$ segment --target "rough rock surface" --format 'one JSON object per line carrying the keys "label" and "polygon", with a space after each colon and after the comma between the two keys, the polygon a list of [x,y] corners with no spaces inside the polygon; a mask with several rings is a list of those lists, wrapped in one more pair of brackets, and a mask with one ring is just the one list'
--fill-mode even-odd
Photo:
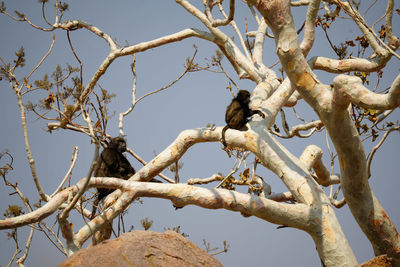
{"label": "rough rock surface", "polygon": [[222,266],[222,264],[216,259],[181,235],[173,231],[167,231],[163,233],[148,231],[135,231],[133,232],[124,234],[117,239],[105,241],[96,246],[80,250],[68,258],[58,265],[59,267],[76,266],[110,266],[114,267],[121,266],[138,266],[142,267],[153,266],[172,266],[176,267],[183,266]]}
{"label": "rough rock surface", "polygon": [[359,267],[391,267],[393,266],[390,258],[389,258],[385,255],[380,255],[370,260],[359,265]]}

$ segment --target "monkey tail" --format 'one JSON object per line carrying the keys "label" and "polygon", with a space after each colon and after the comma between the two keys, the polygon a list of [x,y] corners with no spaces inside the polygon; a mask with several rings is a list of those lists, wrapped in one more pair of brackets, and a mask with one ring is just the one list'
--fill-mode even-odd
{"label": "monkey tail", "polygon": [[227,124],[222,130],[222,142],[225,148],[227,147],[226,141],[225,138],[225,133],[229,127]]}

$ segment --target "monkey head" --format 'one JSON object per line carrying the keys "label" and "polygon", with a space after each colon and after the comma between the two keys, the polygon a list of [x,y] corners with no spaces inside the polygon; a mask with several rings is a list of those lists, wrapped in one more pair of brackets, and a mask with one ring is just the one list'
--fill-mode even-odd
{"label": "monkey head", "polygon": [[110,140],[109,148],[114,149],[119,152],[121,153],[126,151],[127,145],[126,147],[126,142],[123,137],[117,137]]}
{"label": "monkey head", "polygon": [[237,95],[236,99],[241,103],[248,104],[250,101],[250,93],[246,90],[240,90]]}

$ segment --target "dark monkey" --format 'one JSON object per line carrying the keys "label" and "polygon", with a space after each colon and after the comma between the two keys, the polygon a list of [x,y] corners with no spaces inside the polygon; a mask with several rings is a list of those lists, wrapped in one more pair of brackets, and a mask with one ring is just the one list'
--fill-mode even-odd
{"label": "dark monkey", "polygon": [[227,124],[222,131],[222,141],[225,148],[227,146],[225,138],[225,133],[228,128],[233,129],[241,131],[248,131],[246,124],[251,116],[255,114],[259,114],[263,119],[266,116],[259,110],[251,110],[249,107],[250,97],[250,93],[246,90],[240,90],[237,95],[228,106],[226,110],[225,116],[225,120]]}
{"label": "dark monkey", "polygon": [[[112,138],[107,148],[103,150],[96,164],[93,177],[112,177],[121,178],[125,180],[135,174],[135,171],[127,159],[123,154],[126,150],[126,143],[123,137],[118,137]],[[96,212],[96,208],[100,201],[114,191],[114,189],[101,188],[97,188],[98,195],[94,203],[91,218],[93,218]]]}
{"label": "dark monkey", "polygon": [[[135,170],[127,159],[123,154],[126,150],[126,143],[123,137],[115,137],[110,140],[110,144],[102,152],[96,164],[93,177],[112,177],[121,178],[126,180],[135,174]],[[114,191],[114,189],[101,188],[97,188],[98,195],[94,203],[92,211],[91,218],[93,218],[96,212],[97,207],[100,201]],[[161,182],[155,179],[152,179],[151,182]]]}

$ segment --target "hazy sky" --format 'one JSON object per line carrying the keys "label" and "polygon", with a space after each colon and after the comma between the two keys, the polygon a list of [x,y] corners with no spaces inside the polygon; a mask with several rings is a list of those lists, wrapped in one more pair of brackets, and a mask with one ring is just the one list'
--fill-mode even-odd
{"label": "hazy sky", "polygon": [[[189,235],[189,239],[203,249],[203,238],[214,247],[221,247],[225,239],[230,245],[229,252],[216,256],[224,266],[319,266],[319,259],[313,242],[309,235],[299,230],[288,228],[277,230],[275,225],[254,217],[244,218],[239,213],[223,210],[208,210],[194,206],[188,206],[176,211],[168,200],[142,199],[143,205],[136,202],[130,207],[125,218],[126,228],[134,224],[134,229],[141,229],[140,220],[147,217],[154,222],[151,230],[162,231],[166,228],[180,225],[183,232]],[[203,127],[209,123],[223,126],[225,108],[231,99],[226,78],[222,75],[204,71],[189,74],[172,87],[139,103],[133,112],[124,121],[129,147],[147,161],[168,146],[182,130]],[[68,1],[70,7],[64,18],[83,20],[96,26],[118,40],[123,45],[147,41],[191,27],[205,29],[197,20],[173,1],[112,1],[80,1]],[[40,179],[46,192],[53,192],[69,168],[73,147],[79,146],[78,162],[73,172],[72,183],[76,182],[86,175],[94,150],[88,137],[77,133],[65,131],[46,132],[46,122],[29,113],[28,117],[30,140]],[[217,49],[215,45],[199,39],[188,39],[181,42],[154,49],[137,55],[137,92],[139,96],[168,84],[174,80],[183,72],[186,58],[192,56],[194,43],[199,49],[196,61],[204,66]],[[19,112],[14,92],[9,87],[8,82],[0,81],[0,114],[1,136],[0,153],[6,149],[14,156],[14,171],[9,173],[8,179],[19,184],[22,191],[34,203],[38,198],[27,163]],[[27,75],[47,51],[51,43],[53,33],[45,33],[34,29],[27,24],[13,21],[5,15],[0,15],[0,56],[7,61],[14,60],[14,52],[24,45],[27,61],[26,68],[17,71],[18,78]],[[400,186],[398,157],[399,135],[395,133],[389,137],[385,146],[379,150],[373,163],[371,186],[395,225],[400,226],[400,215],[398,205],[398,190]],[[182,158],[183,168],[180,172],[181,182],[194,177],[208,177],[219,172],[227,175],[235,159],[228,158],[220,143],[201,143],[192,147]],[[108,107],[117,114],[128,109],[131,97],[132,75],[130,69],[131,57],[117,59],[99,82],[101,86],[118,95]],[[103,40],[83,29],[70,34],[76,52],[84,63],[84,82],[86,83],[108,53],[108,47]],[[346,207],[335,211],[359,263],[374,256],[370,245]],[[55,31],[56,41],[53,52],[46,61],[36,72],[32,79],[41,79],[45,73],[52,73],[58,64],[64,67],[68,64],[79,66],[68,45],[65,31]],[[65,257],[55,249],[42,233],[36,231],[26,266],[54,266]],[[324,150],[324,162],[329,165],[328,151],[325,141],[325,132],[321,132],[309,139],[280,140],[295,155],[299,156],[307,145],[316,144]],[[26,14],[33,22],[45,26],[41,17],[41,5],[34,1],[11,0],[5,2],[8,13],[15,9]],[[341,21],[328,29],[335,44],[353,39],[360,34],[351,21]],[[316,41],[309,57],[320,55],[335,57],[322,31],[318,27]],[[6,231],[0,231],[0,265],[5,267],[14,250],[14,243],[7,239]],[[387,88],[399,72],[400,66],[399,60],[393,59],[385,69],[379,89]],[[0,209],[3,213],[9,203],[23,206],[16,195],[8,195],[13,192],[1,182],[0,191]],[[272,185],[272,192],[287,191],[277,177],[260,165],[256,172]],[[243,31],[246,16],[249,28],[254,26],[251,15],[242,1],[238,1],[235,18]],[[270,66],[276,62],[275,43],[269,39],[265,45],[265,65]],[[225,59],[225,68],[242,89],[253,90],[254,84],[247,81],[239,81]],[[381,16],[385,6],[380,4],[370,10],[366,17],[369,22],[374,21]],[[316,119],[311,109],[301,102],[296,109],[301,116],[309,120]],[[117,115],[109,121],[108,132],[113,135],[118,135]],[[305,8],[299,8],[295,13],[296,24],[300,27],[304,20]],[[317,71],[318,78],[324,83],[331,83],[334,76]],[[24,102],[37,100],[45,96],[39,91],[24,97]],[[20,233],[20,248],[24,247],[27,230],[27,226]],[[394,15],[394,33],[399,36],[399,15]],[[292,125],[301,123],[289,109],[287,113]],[[72,217],[77,231],[80,227],[81,220],[76,214]],[[137,171],[142,165],[130,156],[128,158]],[[47,18],[52,21],[53,2],[48,7]],[[366,154],[376,144],[366,141]],[[399,111],[391,115],[390,120],[399,120]],[[52,216],[45,221],[50,225],[54,223],[56,217]],[[172,178],[173,174],[165,170],[166,175]],[[377,76],[372,74],[371,81]]]}

